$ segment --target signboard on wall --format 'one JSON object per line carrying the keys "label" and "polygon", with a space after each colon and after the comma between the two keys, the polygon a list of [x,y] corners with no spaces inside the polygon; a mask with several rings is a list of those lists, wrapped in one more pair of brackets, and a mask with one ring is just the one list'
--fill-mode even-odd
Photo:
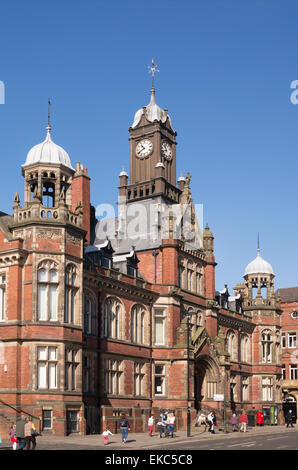
{"label": "signboard on wall", "polygon": [[214,394],[213,399],[215,401],[224,401],[224,395],[222,394]]}

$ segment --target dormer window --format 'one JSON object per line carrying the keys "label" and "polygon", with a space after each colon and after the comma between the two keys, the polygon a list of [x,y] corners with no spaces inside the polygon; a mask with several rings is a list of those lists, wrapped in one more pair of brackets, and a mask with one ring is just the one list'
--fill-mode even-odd
{"label": "dormer window", "polygon": [[106,257],[108,256],[103,256],[102,259],[102,266],[106,268],[109,268],[109,270],[112,266],[112,258]]}
{"label": "dormer window", "polygon": [[134,267],[128,264],[127,265],[127,274],[132,277],[136,277],[137,275],[137,268]]}
{"label": "dormer window", "polygon": [[138,259],[133,246],[133,251],[128,255],[126,259],[127,261],[127,274],[132,277],[137,277],[138,275],[138,267],[139,259]]}

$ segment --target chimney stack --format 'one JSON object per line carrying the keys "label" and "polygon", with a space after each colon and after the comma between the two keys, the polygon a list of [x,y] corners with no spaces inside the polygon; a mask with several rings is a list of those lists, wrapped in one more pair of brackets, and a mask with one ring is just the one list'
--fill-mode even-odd
{"label": "chimney stack", "polygon": [[90,244],[90,178],[88,175],[87,170],[82,163],[76,162],[76,172],[73,177],[72,184],[72,211],[75,212],[78,205],[81,204],[83,213],[82,216],[82,228],[87,232],[86,236],[86,240],[87,244]]}

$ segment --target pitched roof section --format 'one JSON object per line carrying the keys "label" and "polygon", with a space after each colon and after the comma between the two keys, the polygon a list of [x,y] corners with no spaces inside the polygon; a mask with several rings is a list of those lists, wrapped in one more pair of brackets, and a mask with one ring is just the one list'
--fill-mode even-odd
{"label": "pitched roof section", "polygon": [[281,302],[298,302],[298,287],[292,287],[290,288],[282,288],[277,290],[277,294],[279,292],[280,294]]}
{"label": "pitched roof section", "polygon": [[12,216],[1,211],[0,212],[0,228],[9,240],[10,239],[12,238],[12,234],[9,227],[13,222],[14,220],[13,216]]}

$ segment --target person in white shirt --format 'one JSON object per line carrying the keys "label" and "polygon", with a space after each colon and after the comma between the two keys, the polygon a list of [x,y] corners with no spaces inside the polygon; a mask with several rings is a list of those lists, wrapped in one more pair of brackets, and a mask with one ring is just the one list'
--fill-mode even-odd
{"label": "person in white shirt", "polygon": [[113,436],[113,435],[107,426],[106,428],[102,435],[103,435],[104,439],[104,445],[107,445],[109,440],[109,435]]}
{"label": "person in white shirt", "polygon": [[209,426],[208,432],[212,432],[213,426],[213,414],[214,413],[210,412],[207,417],[207,422]]}
{"label": "person in white shirt", "polygon": [[168,432],[169,436],[173,438],[174,436],[175,417],[173,413],[170,413],[170,414],[167,421],[168,421]]}
{"label": "person in white shirt", "polygon": [[150,437],[152,437],[153,428],[154,424],[154,417],[155,416],[151,415],[148,420],[149,434]]}

